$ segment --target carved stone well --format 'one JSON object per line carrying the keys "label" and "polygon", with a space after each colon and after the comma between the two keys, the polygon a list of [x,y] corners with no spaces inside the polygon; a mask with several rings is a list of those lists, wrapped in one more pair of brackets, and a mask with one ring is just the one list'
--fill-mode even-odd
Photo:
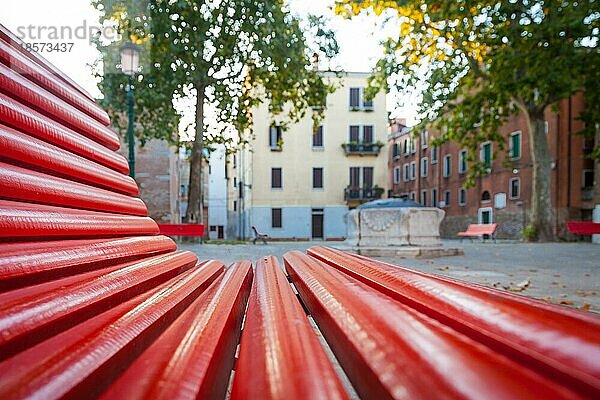
{"label": "carved stone well", "polygon": [[382,199],[366,203],[350,211],[347,216],[348,236],[346,244],[360,254],[375,256],[433,257],[462,254],[462,249],[453,249],[443,248],[440,240],[439,229],[440,224],[445,214],[443,210],[433,207],[424,207],[415,202],[401,199]]}

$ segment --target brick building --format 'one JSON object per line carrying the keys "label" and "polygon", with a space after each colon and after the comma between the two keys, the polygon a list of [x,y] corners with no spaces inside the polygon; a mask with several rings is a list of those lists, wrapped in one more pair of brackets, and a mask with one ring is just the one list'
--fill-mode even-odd
{"label": "brick building", "polygon": [[[430,130],[421,132],[417,135],[400,120],[392,121],[389,139],[390,196],[404,196],[430,206],[438,206],[447,212],[441,228],[441,236],[452,237],[472,223],[499,223],[498,238],[520,238],[523,227],[528,224],[528,211],[530,207],[532,175],[529,134],[525,119],[520,114],[512,117],[500,130],[506,141],[506,149],[500,152],[496,143],[484,143],[480,145],[480,158],[490,165],[490,171],[487,175],[477,178],[475,188],[463,189],[468,170],[467,152],[454,142],[449,142],[437,147],[431,146],[430,141],[436,133]],[[554,230],[560,238],[566,238],[565,221],[569,219],[578,220],[591,220],[594,205],[600,203],[597,189],[594,194],[594,170],[599,167],[585,156],[593,149],[593,142],[575,133],[582,129],[582,123],[577,117],[584,108],[582,95],[562,100],[556,112],[548,109],[546,113],[546,124],[550,151],[553,156],[552,183],[552,201],[554,209]]]}

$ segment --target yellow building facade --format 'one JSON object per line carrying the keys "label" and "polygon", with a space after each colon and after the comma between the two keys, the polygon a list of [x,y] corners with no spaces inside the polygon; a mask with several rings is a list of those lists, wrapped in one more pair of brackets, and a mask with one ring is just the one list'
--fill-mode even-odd
{"label": "yellow building facade", "polygon": [[388,180],[387,155],[387,128],[388,120],[384,93],[379,93],[371,102],[362,98],[369,73],[345,73],[340,77],[329,77],[338,81],[338,89],[327,97],[325,115],[320,127],[315,132],[310,112],[298,123],[290,125],[285,131],[272,121],[267,104],[262,104],[253,111],[253,138],[247,148],[235,155],[235,160],[230,160],[230,221],[235,221],[231,231],[244,238],[253,237],[252,226],[274,238],[283,239],[314,239],[337,240],[346,238],[346,215],[349,209],[369,200],[382,197],[387,191]]}

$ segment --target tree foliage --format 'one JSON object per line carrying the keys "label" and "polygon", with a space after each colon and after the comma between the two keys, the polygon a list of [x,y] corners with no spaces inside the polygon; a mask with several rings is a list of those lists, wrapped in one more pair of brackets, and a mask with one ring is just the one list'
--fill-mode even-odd
{"label": "tree foliage", "polygon": [[[200,216],[201,189],[200,184],[202,149],[212,143],[223,143],[230,148],[236,143],[243,143],[248,139],[242,135],[237,140],[223,133],[229,127],[235,127],[240,136],[252,125],[250,110],[261,102],[267,102],[273,117],[285,121],[296,121],[303,117],[311,107],[321,103],[332,87],[325,82],[312,63],[313,53],[320,53],[324,58],[337,54],[337,44],[331,31],[325,28],[321,19],[312,17],[307,24],[308,32],[304,32],[298,19],[289,13],[281,0],[194,1],[190,0],[150,0],[143,5],[141,1],[96,0],[104,12],[104,17],[118,22],[120,29],[144,44],[146,61],[136,88],[136,100],[143,96],[151,108],[147,111],[158,119],[148,121],[158,129],[163,129],[179,119],[169,99],[183,97],[191,90],[196,96],[195,138],[191,147],[188,220],[196,222]],[[103,88],[109,93],[120,93],[122,83],[112,83],[105,78]],[[207,104],[214,112],[214,121],[209,125],[204,117]],[[318,120],[323,112],[316,107],[313,117]],[[114,104],[122,111],[121,103]],[[164,131],[169,136],[174,131]]]}
{"label": "tree foliage", "polygon": [[[503,149],[505,138],[498,134],[498,129],[511,114],[522,113],[528,121],[533,145],[531,151],[534,164],[534,193],[532,197],[532,220],[541,239],[551,239],[551,217],[540,208],[550,209],[550,159],[547,141],[543,133],[543,114],[546,107],[583,90],[587,99],[585,118],[588,136],[597,128],[600,103],[592,99],[598,94],[598,50],[600,9],[598,0],[567,1],[563,0],[512,0],[508,1],[458,0],[431,1],[427,0],[371,1],[342,0],[336,3],[336,13],[350,17],[365,11],[379,15],[384,13],[398,23],[399,35],[384,42],[385,53],[376,66],[370,84],[372,92],[383,88],[387,90],[389,78],[401,92],[404,88],[420,88],[423,92],[423,100],[418,110],[423,118],[418,128],[431,125],[441,132],[440,141],[452,140],[468,148],[470,160],[477,160],[478,144],[488,140],[496,141]],[[472,162],[470,180],[486,171],[480,163]]]}

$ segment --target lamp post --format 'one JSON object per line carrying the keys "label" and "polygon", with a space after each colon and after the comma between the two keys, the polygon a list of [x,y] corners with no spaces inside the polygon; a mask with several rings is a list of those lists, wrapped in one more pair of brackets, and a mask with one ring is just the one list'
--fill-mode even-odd
{"label": "lamp post", "polygon": [[130,172],[130,176],[135,179],[135,162],[133,125],[134,123],[134,108],[133,85],[133,79],[134,75],[137,71],[139,63],[139,47],[129,40],[120,47],[121,67],[122,72],[130,78],[126,89],[127,93],[128,113],[129,117],[128,128],[129,166]]}

